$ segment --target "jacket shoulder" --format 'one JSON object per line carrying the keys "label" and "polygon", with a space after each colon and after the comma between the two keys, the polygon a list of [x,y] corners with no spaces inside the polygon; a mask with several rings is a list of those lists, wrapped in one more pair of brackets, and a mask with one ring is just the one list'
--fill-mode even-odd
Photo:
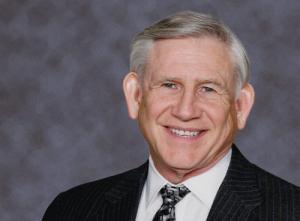
{"label": "jacket shoulder", "polygon": [[[228,215],[238,217],[247,214],[252,217],[249,220],[300,220],[300,192],[298,187],[270,173],[250,162],[240,153],[238,149],[234,146],[232,150],[232,156],[229,168],[224,180],[216,197],[214,205],[212,209],[214,213],[219,214],[221,210]],[[230,205],[231,210],[225,209],[225,205]]]}
{"label": "jacket shoulder", "polygon": [[[106,200],[106,195],[109,191],[110,194],[127,194],[131,189],[130,187],[126,188],[129,184],[137,186],[140,181],[143,177],[147,173],[148,163],[146,163],[141,166],[137,168],[115,175],[105,178],[83,184],[74,187],[70,189],[59,194],[53,201],[47,209],[43,218],[43,221],[62,220],[69,220],[65,217],[76,217],[76,220],[82,220],[93,209],[93,205],[97,205],[98,207],[105,204]],[[118,191],[122,189],[122,192]]]}
{"label": "jacket shoulder", "polygon": [[297,186],[275,175],[253,164],[252,164],[255,171],[256,171],[258,183],[260,188],[263,189],[270,189],[274,191],[276,190],[279,191],[285,191],[290,189],[291,190],[299,194],[300,188],[300,187]]}
{"label": "jacket shoulder", "polygon": [[269,211],[270,215],[276,213],[280,220],[287,220],[291,217],[293,217],[292,221],[293,220],[300,220],[300,188],[297,186],[288,182],[287,181],[264,170],[254,165],[254,169],[256,170],[258,185],[263,198],[263,202],[260,208],[265,211]]}
{"label": "jacket shoulder", "polygon": [[285,180],[261,168],[255,164],[254,164],[249,161],[244,157],[236,146],[233,146],[232,158],[231,161],[232,161],[229,170],[235,171],[239,171],[238,172],[235,176],[239,177],[244,175],[243,179],[249,178],[249,174],[250,175],[251,179],[255,180],[255,182],[261,190],[285,191],[286,189],[290,189],[294,191],[296,192],[294,193],[299,193],[299,187],[293,184],[292,184]]}
{"label": "jacket shoulder", "polygon": [[139,167],[111,176],[97,180],[79,185],[72,188],[60,194],[67,196],[78,196],[82,195],[86,196],[89,192],[95,193],[96,192],[99,194],[105,193],[110,189],[116,185],[122,185],[124,181],[129,182],[127,181],[137,182],[140,178],[141,175],[147,167],[147,162]]}

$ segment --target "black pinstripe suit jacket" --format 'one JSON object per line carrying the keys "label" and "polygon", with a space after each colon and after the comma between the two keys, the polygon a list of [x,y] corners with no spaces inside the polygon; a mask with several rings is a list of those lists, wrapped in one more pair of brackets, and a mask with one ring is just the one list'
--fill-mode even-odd
{"label": "black pinstripe suit jacket", "polygon": [[[238,150],[236,147],[233,147],[232,157],[229,169],[214,201],[207,220],[210,221],[245,221],[300,221],[300,192],[299,188],[268,173],[247,161]],[[79,186],[60,194],[52,203],[47,210],[42,221],[134,221],[136,216],[138,206],[140,197],[147,174],[148,162],[139,168],[114,176],[104,179]]]}

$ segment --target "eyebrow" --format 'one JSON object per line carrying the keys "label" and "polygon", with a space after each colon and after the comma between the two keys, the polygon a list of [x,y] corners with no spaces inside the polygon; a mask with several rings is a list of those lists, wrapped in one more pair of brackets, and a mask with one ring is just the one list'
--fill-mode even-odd
{"label": "eyebrow", "polygon": [[209,78],[211,79],[197,80],[196,79],[198,85],[199,84],[213,84],[221,87],[225,87],[224,86],[220,80],[213,78]]}
{"label": "eyebrow", "polygon": [[[208,79],[196,79],[196,84],[214,84],[218,86],[223,87],[222,81],[221,83],[220,80],[215,78],[210,78]],[[156,80],[152,79],[151,82],[154,83],[158,83],[166,81],[179,81],[180,83],[181,79],[182,78],[173,77],[164,76],[160,77],[160,78]]]}

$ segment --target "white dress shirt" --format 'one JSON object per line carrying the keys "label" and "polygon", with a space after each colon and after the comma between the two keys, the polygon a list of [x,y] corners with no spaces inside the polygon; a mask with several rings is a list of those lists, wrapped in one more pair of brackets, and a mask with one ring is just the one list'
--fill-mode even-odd
{"label": "white dress shirt", "polygon": [[[206,220],[215,197],[228,169],[231,157],[231,148],[226,155],[213,167],[207,171],[199,175],[190,178],[182,183],[188,188],[191,192],[184,197],[181,201],[177,203],[175,207],[176,221],[204,221]],[[158,211],[162,204],[162,198],[159,192],[164,185],[168,183],[175,186],[177,186],[167,181],[155,168],[151,155],[149,158],[149,165],[148,176],[144,185],[137,213],[136,221],[152,221],[155,214]]]}

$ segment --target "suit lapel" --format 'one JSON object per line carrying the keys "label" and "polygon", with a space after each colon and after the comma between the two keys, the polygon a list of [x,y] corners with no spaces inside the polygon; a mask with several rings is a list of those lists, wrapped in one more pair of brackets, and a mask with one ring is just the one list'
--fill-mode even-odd
{"label": "suit lapel", "polygon": [[99,220],[103,221],[106,220],[112,221],[112,220],[116,221],[120,220],[125,221],[134,221],[136,217],[139,202],[145,181],[147,176],[148,168],[148,162],[140,167],[134,170],[129,174],[125,176],[106,193],[104,197],[107,203],[106,203],[104,208],[102,208],[101,216],[93,220]]}
{"label": "suit lapel", "polygon": [[261,204],[262,200],[261,193],[258,187],[255,171],[251,163],[246,160],[235,146],[233,144],[232,152],[232,156],[229,168],[222,184],[217,194],[211,209],[207,220],[210,221],[223,220],[221,221],[232,220],[248,220],[253,211],[257,206]]}

